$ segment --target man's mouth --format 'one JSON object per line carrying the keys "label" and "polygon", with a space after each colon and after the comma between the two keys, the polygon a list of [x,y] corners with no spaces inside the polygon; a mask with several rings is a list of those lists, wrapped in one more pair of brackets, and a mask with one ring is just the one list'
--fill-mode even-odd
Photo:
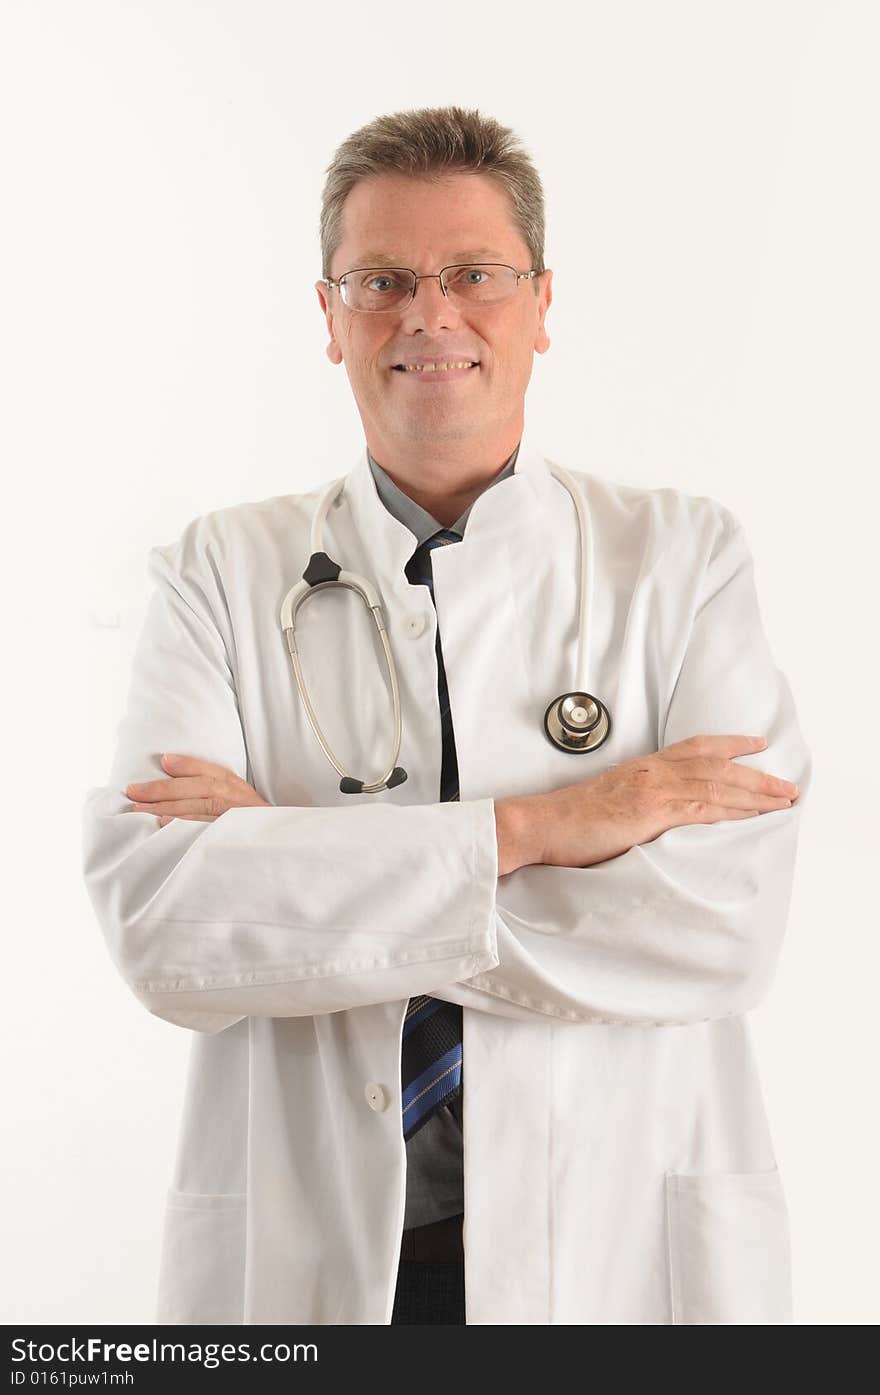
{"label": "man's mouth", "polygon": [[444,375],[455,373],[465,372],[480,365],[477,361],[461,360],[451,360],[438,362],[419,364],[397,364],[393,365],[394,370],[405,373],[429,376],[437,374]]}

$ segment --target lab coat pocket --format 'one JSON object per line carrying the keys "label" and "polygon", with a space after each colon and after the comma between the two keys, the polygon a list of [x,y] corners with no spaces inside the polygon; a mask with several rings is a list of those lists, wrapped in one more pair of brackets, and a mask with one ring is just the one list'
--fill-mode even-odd
{"label": "lab coat pocket", "polygon": [[758,1172],[703,1174],[666,1173],[666,1193],[669,1270],[673,1324],[791,1324],[790,1218],[778,1168]]}
{"label": "lab coat pocket", "polygon": [[157,1322],[171,1324],[242,1324],[243,1308],[247,1208],[245,1193],[187,1193],[169,1187],[166,1194],[165,1217],[159,1283]]}

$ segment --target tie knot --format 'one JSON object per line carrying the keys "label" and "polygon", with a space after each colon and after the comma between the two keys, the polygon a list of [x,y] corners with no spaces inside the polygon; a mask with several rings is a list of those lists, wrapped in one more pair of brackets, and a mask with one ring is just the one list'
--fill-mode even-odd
{"label": "tie knot", "polygon": [[437,547],[461,541],[461,534],[454,530],[445,528],[439,530],[419,544],[406,566],[406,575],[410,581],[427,581],[430,576],[430,553]]}
{"label": "tie knot", "polygon": [[461,534],[454,530],[445,528],[439,530],[426,540],[420,544],[420,549],[433,550],[436,546],[461,541]]}

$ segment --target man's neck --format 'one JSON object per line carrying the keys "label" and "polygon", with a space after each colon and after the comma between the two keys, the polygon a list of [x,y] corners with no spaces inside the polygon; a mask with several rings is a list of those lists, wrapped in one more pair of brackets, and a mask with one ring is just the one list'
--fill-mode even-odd
{"label": "man's neck", "polygon": [[399,489],[423,508],[444,527],[450,527],[484,491],[504,468],[517,446],[521,436],[517,436],[506,450],[501,446],[502,455],[494,452],[488,464],[474,463],[472,458],[463,460],[460,456],[444,456],[428,443],[418,454],[393,452],[390,457],[368,441],[370,454]]}

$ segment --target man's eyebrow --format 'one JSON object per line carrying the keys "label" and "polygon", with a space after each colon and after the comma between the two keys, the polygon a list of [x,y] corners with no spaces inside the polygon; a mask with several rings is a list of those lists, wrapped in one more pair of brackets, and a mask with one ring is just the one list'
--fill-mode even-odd
{"label": "man's eyebrow", "polygon": [[[359,269],[383,266],[403,267],[406,263],[398,257],[384,253],[367,251],[358,258],[354,265],[354,269]],[[484,248],[475,250],[471,249],[450,254],[450,265],[462,262],[485,261],[483,260],[505,262],[505,255],[494,250]]]}

